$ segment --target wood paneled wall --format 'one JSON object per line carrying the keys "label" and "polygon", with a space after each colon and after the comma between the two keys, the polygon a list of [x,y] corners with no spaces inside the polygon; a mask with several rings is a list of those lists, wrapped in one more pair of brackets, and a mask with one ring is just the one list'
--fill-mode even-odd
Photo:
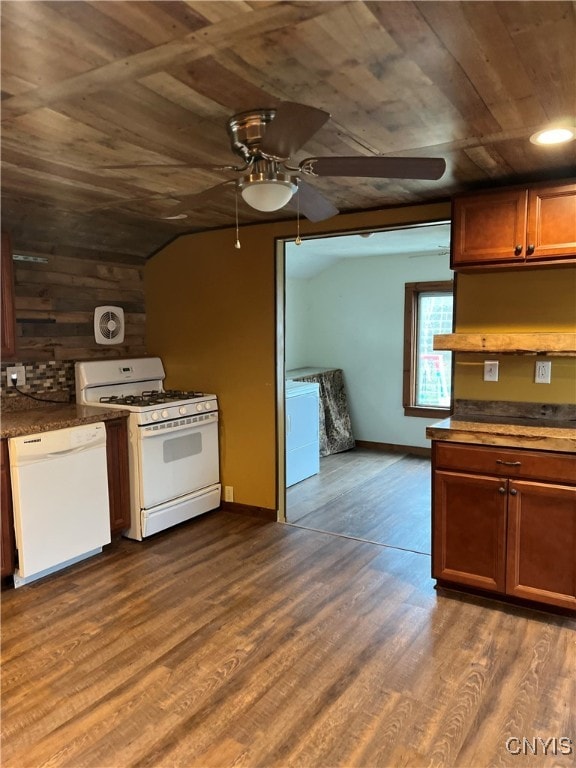
{"label": "wood paneled wall", "polygon": [[[135,356],[145,354],[145,308],[143,284],[144,259],[133,254],[64,246],[35,246],[32,250],[21,244],[13,243],[13,253],[19,255],[41,257],[42,262],[14,260],[15,304],[17,332],[16,357],[20,361],[59,360]],[[125,313],[126,329],[124,343],[117,345],[99,345],[95,342],[93,328],[94,308],[103,305],[121,306]]]}

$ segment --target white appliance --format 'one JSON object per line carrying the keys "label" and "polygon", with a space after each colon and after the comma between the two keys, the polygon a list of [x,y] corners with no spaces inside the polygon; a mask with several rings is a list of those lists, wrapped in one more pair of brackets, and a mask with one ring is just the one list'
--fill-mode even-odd
{"label": "white appliance", "polygon": [[76,363],[76,396],[79,403],[93,406],[128,410],[131,523],[124,536],[139,540],[218,507],[220,503],[218,428],[218,403],[215,395],[198,392],[163,390],[165,370],[159,357],[95,361]]}
{"label": "white appliance", "polygon": [[100,552],[103,546],[111,541],[110,528],[105,425],[101,422],[9,439],[9,447],[15,530],[18,564],[14,577],[14,586],[18,587]]}
{"label": "white appliance", "polygon": [[293,485],[319,472],[320,462],[319,433],[319,383],[299,382],[288,380],[285,384],[286,442],[286,487]]}

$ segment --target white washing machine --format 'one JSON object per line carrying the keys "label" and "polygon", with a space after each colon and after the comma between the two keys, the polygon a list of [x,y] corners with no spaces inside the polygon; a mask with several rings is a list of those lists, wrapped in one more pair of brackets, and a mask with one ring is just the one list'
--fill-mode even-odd
{"label": "white washing machine", "polygon": [[286,488],[318,473],[320,465],[319,432],[319,383],[299,382],[287,380],[285,386],[286,450]]}

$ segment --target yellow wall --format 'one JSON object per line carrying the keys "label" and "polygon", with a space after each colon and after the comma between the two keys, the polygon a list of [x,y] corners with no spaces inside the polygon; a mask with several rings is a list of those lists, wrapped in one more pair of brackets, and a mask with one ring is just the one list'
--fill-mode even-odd
{"label": "yellow wall", "polygon": [[[569,266],[555,268],[472,274],[459,274],[457,278],[457,300],[455,326],[457,332],[495,332],[572,331],[576,330],[576,267]],[[576,359],[563,357],[550,357],[552,364],[551,384],[534,384],[534,372],[537,356],[458,354],[455,363],[454,395],[456,399],[470,399],[552,403],[573,403],[576,399]],[[485,359],[499,360],[499,382],[483,382],[483,363]]]}
{"label": "yellow wall", "polygon": [[[221,410],[221,484],[234,487],[234,502],[273,509],[277,509],[276,448],[276,306],[275,237],[292,238],[296,235],[294,222],[247,226],[240,231],[241,250],[234,249],[235,234],[232,229],[183,236],[154,256],[145,267],[148,353],[162,356],[167,372],[166,386],[204,389],[218,394]],[[408,224],[449,219],[451,206],[447,203],[411,206],[358,214],[341,215],[321,224],[301,223],[301,233],[331,233],[348,230]]]}

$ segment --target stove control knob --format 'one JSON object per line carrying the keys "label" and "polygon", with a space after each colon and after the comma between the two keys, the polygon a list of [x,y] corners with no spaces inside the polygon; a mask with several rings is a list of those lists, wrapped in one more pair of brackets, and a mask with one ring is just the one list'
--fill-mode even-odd
{"label": "stove control knob", "polygon": [[210,402],[205,402],[204,406],[205,410],[210,410],[211,408],[211,406]]}
{"label": "stove control knob", "polygon": [[186,415],[187,411],[187,409],[185,406],[181,406],[180,408],[179,406],[179,414],[182,415]]}
{"label": "stove control knob", "polygon": [[202,411],[203,409],[203,405],[202,403],[198,403],[196,407],[197,411]]}
{"label": "stove control knob", "polygon": [[153,411],[151,415],[151,419],[155,421],[158,420],[159,416],[158,412],[157,411]]}
{"label": "stove control knob", "polygon": [[169,414],[169,412],[167,409],[163,409],[161,413],[162,418],[168,418]]}

